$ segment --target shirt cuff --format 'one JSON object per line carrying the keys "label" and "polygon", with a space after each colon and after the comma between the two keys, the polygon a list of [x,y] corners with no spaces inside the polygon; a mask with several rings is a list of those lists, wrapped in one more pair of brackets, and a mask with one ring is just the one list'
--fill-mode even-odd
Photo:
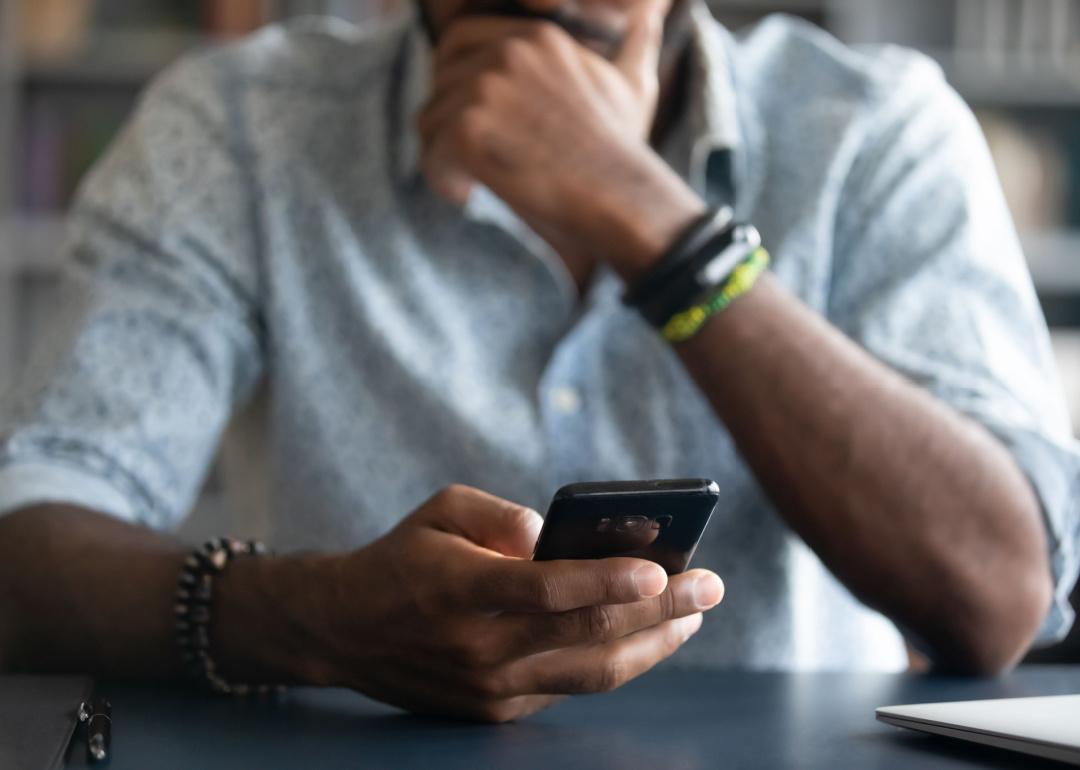
{"label": "shirt cuff", "polygon": [[1035,647],[1050,646],[1064,639],[1072,626],[1075,613],[1068,600],[1080,569],[1080,521],[1080,455],[1074,446],[1064,446],[1036,431],[983,420],[984,424],[1005,443],[1018,465],[1029,480],[1039,500],[1046,524],[1050,565],[1054,587],[1053,601],[1034,642]]}
{"label": "shirt cuff", "polygon": [[96,476],[66,465],[23,461],[0,467],[0,516],[28,506],[51,503],[68,504],[111,515],[133,523],[137,521],[134,508],[126,497],[107,482]]}

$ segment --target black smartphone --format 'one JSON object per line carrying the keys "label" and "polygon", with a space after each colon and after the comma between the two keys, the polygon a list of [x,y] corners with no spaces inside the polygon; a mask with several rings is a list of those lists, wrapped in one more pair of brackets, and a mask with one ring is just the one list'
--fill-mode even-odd
{"label": "black smartphone", "polygon": [[708,479],[673,479],[624,482],[596,482],[572,484],[559,489],[552,500],[533,555],[533,560],[592,559],[620,556],[647,559],[659,564],[671,575],[686,571],[719,498],[719,485]]}

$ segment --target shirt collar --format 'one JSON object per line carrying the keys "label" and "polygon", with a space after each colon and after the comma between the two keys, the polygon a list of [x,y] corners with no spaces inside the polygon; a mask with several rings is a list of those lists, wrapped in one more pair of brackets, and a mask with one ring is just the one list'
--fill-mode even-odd
{"label": "shirt collar", "polygon": [[404,39],[397,65],[395,82],[402,84],[398,102],[397,126],[401,143],[397,160],[397,170],[401,180],[408,181],[419,171],[420,141],[415,119],[430,95],[432,46],[416,11],[412,11],[404,27]]}
{"label": "shirt collar", "polygon": [[[699,193],[708,197],[707,178],[712,157],[717,153],[732,150],[739,144],[740,136],[735,95],[728,56],[728,34],[711,15],[703,0],[691,0],[690,80],[687,103],[674,125],[668,140],[661,149],[661,154],[676,171],[683,175]],[[420,147],[415,118],[430,94],[432,47],[415,11],[405,26],[405,36],[398,67],[402,89],[399,100],[398,126],[401,136],[397,164],[400,178],[408,181],[418,172]]]}
{"label": "shirt collar", "polygon": [[741,140],[735,94],[729,58],[729,35],[712,16],[703,0],[691,0],[691,35],[689,57],[687,99],[660,151],[665,160],[701,195],[708,201],[717,194],[710,187],[717,183],[730,186],[730,180],[713,179],[714,170],[713,161],[717,156],[726,156],[737,148]]}

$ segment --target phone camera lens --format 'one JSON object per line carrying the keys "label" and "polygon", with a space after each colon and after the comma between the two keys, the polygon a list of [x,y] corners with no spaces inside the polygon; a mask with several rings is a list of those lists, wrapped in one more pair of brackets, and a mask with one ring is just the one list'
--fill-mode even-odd
{"label": "phone camera lens", "polygon": [[648,517],[641,515],[626,515],[619,518],[616,527],[616,531],[623,532],[635,532],[644,529],[651,522]]}

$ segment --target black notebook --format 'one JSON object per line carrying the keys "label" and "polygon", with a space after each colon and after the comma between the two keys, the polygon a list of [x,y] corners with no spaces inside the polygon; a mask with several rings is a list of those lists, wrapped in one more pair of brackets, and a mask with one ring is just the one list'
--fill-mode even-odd
{"label": "black notebook", "polygon": [[86,677],[76,677],[15,675],[0,677],[0,768],[18,768],[22,770],[52,770],[63,767],[66,751],[78,720],[77,715],[79,704],[90,697],[93,681]]}

